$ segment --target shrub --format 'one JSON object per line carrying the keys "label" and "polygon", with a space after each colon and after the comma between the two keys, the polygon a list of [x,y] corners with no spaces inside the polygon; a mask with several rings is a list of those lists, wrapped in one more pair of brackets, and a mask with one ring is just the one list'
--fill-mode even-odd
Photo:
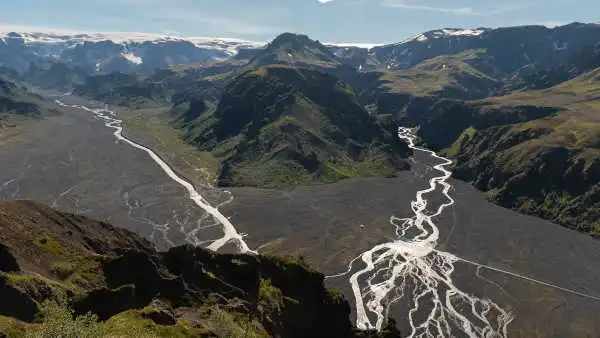
{"label": "shrub", "polygon": [[72,275],[75,269],[75,265],[73,263],[69,262],[61,262],[54,264],[51,269],[51,272],[63,281]]}
{"label": "shrub", "polygon": [[219,337],[227,338],[231,338],[244,337],[246,332],[235,320],[235,317],[231,314],[223,310],[219,309],[213,309],[209,318],[209,321],[214,324],[213,330],[215,334]]}
{"label": "shrub", "polygon": [[33,327],[27,331],[26,337],[37,338],[93,338],[102,336],[102,331],[101,326],[96,315],[88,314],[74,318],[74,313],[70,308],[55,301],[45,301],[42,306],[43,322],[38,326]]}

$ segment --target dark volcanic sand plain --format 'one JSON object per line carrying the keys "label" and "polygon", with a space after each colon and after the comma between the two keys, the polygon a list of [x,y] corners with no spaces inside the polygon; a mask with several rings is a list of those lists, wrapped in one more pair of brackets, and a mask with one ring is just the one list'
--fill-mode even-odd
{"label": "dark volcanic sand plain", "polygon": [[[211,218],[202,218],[204,213],[187,198],[187,193],[181,186],[170,179],[146,153],[122,142],[117,142],[112,129],[107,128],[89,112],[71,109],[62,109],[64,115],[37,121],[32,121],[20,126],[18,133],[11,129],[9,138],[3,138],[0,132],[0,199],[32,199],[65,211],[107,221],[118,226],[126,228],[154,241],[159,249],[165,249],[172,245],[187,243],[185,235],[202,225],[203,229],[197,233],[200,240],[216,239],[223,236],[219,226],[213,226]],[[229,199],[229,194],[212,189],[204,195],[215,205]],[[195,236],[191,241],[197,243]]]}
{"label": "dark volcanic sand plain", "polygon": [[[600,242],[591,238],[540,219],[516,213],[487,202],[483,193],[462,181],[450,180],[453,187],[451,194],[456,201],[455,205],[447,209],[436,222],[441,232],[439,250],[449,252],[464,259],[586,294],[593,298],[581,296],[522,278],[465,263],[456,263],[455,282],[462,290],[484,298],[489,298],[512,312],[515,318],[509,327],[509,337],[600,337],[600,323],[598,315],[600,308],[600,268],[597,263],[600,258]],[[251,246],[263,245],[261,252],[301,254],[327,275],[345,271],[347,262],[377,244],[393,239],[394,229],[389,222],[390,215],[401,218],[413,216],[409,201],[414,200],[416,191],[426,188],[431,177],[440,176],[430,166],[440,163],[417,151],[412,172],[402,172],[394,179],[375,178],[353,179],[332,185],[298,188],[292,191],[267,191],[249,188],[230,189],[236,198],[223,208],[241,231],[251,234],[248,241]],[[328,279],[329,286],[340,288],[349,300],[353,299],[346,277]],[[406,332],[406,303],[400,302],[391,311]],[[441,193],[437,191],[426,196],[429,201],[428,210],[434,210],[440,203]],[[364,266],[356,263],[353,272]]]}
{"label": "dark volcanic sand plain", "polygon": [[[63,116],[27,123],[16,132],[0,130],[0,199],[28,198],[51,205],[61,210],[106,220],[152,239],[160,249],[189,242],[184,234],[203,227],[191,241],[196,243],[220,237],[221,233],[186,197],[185,191],[166,176],[147,154],[115,140],[110,130],[85,111],[65,109]],[[436,172],[431,169],[431,158],[417,152],[412,172],[402,172],[395,178],[369,178],[348,180],[337,184],[298,188],[291,191],[272,191],[249,188],[228,189],[233,193],[233,201],[222,208],[223,213],[231,218],[239,231],[249,234],[247,241],[251,248],[261,247],[261,252],[280,254],[289,253],[303,256],[327,275],[342,272],[351,259],[379,243],[393,240],[394,230],[389,221],[390,216],[412,217],[410,204],[417,190],[424,189]],[[600,242],[545,221],[513,212],[488,203],[483,194],[465,183],[451,180],[456,205],[447,209],[437,221],[442,239],[439,248],[471,261],[505,270],[594,296],[600,297]],[[509,337],[571,337],[600,336],[600,300],[591,299],[524,279],[465,263],[456,263],[455,283],[469,293],[490,298],[514,313],[515,319],[509,327]],[[201,189],[213,204],[221,203],[231,196],[219,190]],[[330,286],[339,287],[352,302],[346,277],[327,280]],[[405,303],[400,302],[392,311],[405,330]],[[427,196],[433,208],[440,203],[439,192]]]}

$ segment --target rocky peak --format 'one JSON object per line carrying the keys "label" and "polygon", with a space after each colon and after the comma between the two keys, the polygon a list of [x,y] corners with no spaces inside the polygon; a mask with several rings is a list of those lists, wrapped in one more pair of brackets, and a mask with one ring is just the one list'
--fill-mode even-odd
{"label": "rocky peak", "polygon": [[324,52],[329,53],[328,48],[323,45],[318,41],[312,40],[306,35],[290,33],[283,33],[276,37],[268,46],[267,50],[285,49],[290,51],[294,51],[298,52],[305,48],[313,48],[318,49]]}

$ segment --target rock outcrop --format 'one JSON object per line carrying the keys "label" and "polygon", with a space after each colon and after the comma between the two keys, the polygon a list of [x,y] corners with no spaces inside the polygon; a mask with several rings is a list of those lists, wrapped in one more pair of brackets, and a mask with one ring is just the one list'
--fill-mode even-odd
{"label": "rock outcrop", "polygon": [[191,246],[176,247],[166,252],[156,252],[150,243],[125,230],[79,216],[61,213],[30,201],[0,202],[0,250],[2,271],[0,275],[0,315],[22,323],[11,329],[34,330],[45,324],[32,324],[47,313],[48,302],[59,303],[72,309],[74,316],[96,315],[102,328],[110,335],[116,324],[135,327],[137,322],[142,321],[155,329],[154,335],[165,335],[166,330],[182,330],[193,336],[217,335],[238,330],[251,330],[255,336],[301,337],[354,337],[364,334],[351,328],[349,304],[336,293],[326,289],[323,285],[324,276],[295,259],[233,254],[219,254]]}

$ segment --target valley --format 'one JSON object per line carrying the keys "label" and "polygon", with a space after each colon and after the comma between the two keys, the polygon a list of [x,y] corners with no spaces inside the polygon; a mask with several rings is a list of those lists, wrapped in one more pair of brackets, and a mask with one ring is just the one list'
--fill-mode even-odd
{"label": "valley", "polygon": [[[80,310],[81,300],[105,292],[127,298],[121,291],[129,277],[120,270],[117,278],[106,274],[113,260],[139,261],[142,273],[192,285],[167,296],[177,329],[219,330],[218,323],[225,320],[240,335],[242,325],[258,334],[292,336],[301,332],[298,311],[315,301],[332,310],[332,330],[347,338],[375,334],[385,337],[575,337],[600,335],[596,314],[600,308],[600,276],[599,169],[600,25],[574,23],[553,28],[539,26],[432,30],[397,43],[369,48],[321,44],[305,35],[283,33],[265,45],[241,40],[182,39],[160,36],[56,35],[7,32],[0,41],[0,198],[2,215],[18,221],[0,229],[0,253],[9,252],[29,271],[0,270],[0,287],[16,287],[7,280],[38,273],[54,281],[50,298],[61,288],[84,293],[68,296],[67,305]],[[61,270],[31,261],[34,255],[11,242],[31,243],[33,250],[61,251],[42,256],[57,264],[82,248],[87,258],[102,254],[103,277],[83,289]],[[126,309],[142,316],[162,294],[153,289],[149,296],[121,308],[92,308],[104,326]],[[53,244],[73,234],[84,240],[66,254]],[[90,234],[78,224],[102,229],[99,242],[89,241]],[[327,318],[311,315],[305,330],[316,330]],[[115,230],[134,248],[113,248]],[[60,237],[41,241],[37,232],[46,233],[40,222]],[[211,280],[209,291],[198,289],[197,281]],[[222,319],[210,317],[223,305],[226,309]],[[238,273],[253,277],[249,286],[240,281]],[[311,280],[303,290],[293,276]],[[21,328],[33,326],[31,310]],[[33,297],[35,309],[42,309],[43,300]],[[21,235],[12,228],[21,226],[29,231]],[[148,290],[136,279],[133,287]]]}
{"label": "valley", "polygon": [[[82,112],[75,109],[62,108],[63,116],[35,121],[26,132],[15,136],[5,143],[2,151],[3,165],[1,193],[4,199],[29,198],[65,211],[88,216],[118,224],[153,240],[159,248],[173,247],[173,234],[167,235],[169,231],[178,232],[185,219],[201,220],[202,216],[198,211],[194,203],[188,200],[184,188],[169,178],[145,152],[131,150],[128,144],[117,143],[110,129],[106,127],[89,112]],[[218,238],[220,229],[214,229],[208,219],[204,239]],[[230,198],[222,192],[219,196],[210,196],[213,203],[218,204]],[[181,244],[187,241],[184,235],[174,241]]]}
{"label": "valley", "polygon": [[[475,295],[485,294],[515,317],[508,327],[508,336],[527,337],[542,331],[544,335],[585,335],[593,332],[563,326],[565,318],[570,318],[583,328],[595,327],[593,315],[586,319],[581,315],[598,307],[599,290],[593,282],[600,272],[593,264],[598,257],[598,244],[595,240],[539,219],[519,214],[489,203],[484,194],[463,182],[451,179],[450,195],[456,201],[435,222],[440,231],[437,249],[457,257],[453,280],[462,290]],[[429,168],[430,158],[416,154],[414,172],[403,173],[393,179],[357,179],[341,182],[329,187],[297,188],[290,192],[236,188],[230,189],[236,198],[223,209],[242,231],[264,231],[269,241],[258,250],[265,253],[288,253],[302,256],[329,276],[344,272],[349,262],[363,252],[396,238],[395,228],[390,222],[390,217],[404,218],[412,215],[411,204],[401,202],[414,200],[414,193],[428,186],[429,180],[436,174]],[[414,306],[405,298],[389,309],[406,333],[411,331],[405,313]],[[349,289],[347,276],[327,279],[327,285],[342,289],[347,299],[354,300],[354,293]],[[445,201],[440,197],[441,189],[429,197],[428,210],[434,210]],[[566,291],[528,280],[528,278],[562,287],[569,286],[570,291]],[[252,236],[248,239],[251,246],[262,244]],[[357,262],[355,271],[364,266]],[[407,288],[411,280],[405,280]],[[262,230],[267,223],[271,226]]]}
{"label": "valley", "polygon": [[[11,199],[28,198],[50,205],[62,210],[109,221],[118,226],[135,231],[164,249],[186,243],[207,246],[222,235],[220,227],[187,197],[188,192],[169,178],[145,152],[115,140],[112,129],[104,126],[106,122],[87,110],[62,107],[62,116],[36,121],[28,132],[13,139],[0,150],[2,166],[11,170],[2,176],[2,197]],[[543,331],[559,335],[595,332],[593,309],[597,308],[600,292],[593,283],[600,275],[600,269],[592,268],[599,255],[598,244],[595,240],[531,217],[520,215],[487,202],[484,195],[462,182],[451,179],[449,194],[456,204],[447,207],[435,221],[439,230],[438,251],[451,253],[455,267],[452,277],[456,286],[470,294],[485,294],[514,317],[508,328],[509,336],[525,336],[542,329],[531,324],[546,322]],[[244,238],[249,247],[262,253],[301,256],[328,276],[343,272],[354,256],[398,237],[389,217],[397,217],[395,222],[412,214],[410,203],[416,191],[423,189],[437,173],[432,166],[437,160],[417,151],[412,161],[413,170],[401,173],[395,178],[362,178],[345,180],[336,184],[297,188],[289,191],[243,188],[217,189],[196,187],[213,206],[218,206],[240,233],[249,234]],[[410,306],[403,297],[389,309],[404,332],[411,332],[405,314]],[[327,284],[342,290],[348,300],[355,299],[346,276],[327,279]],[[448,203],[439,187],[428,198],[427,211]],[[63,135],[64,139],[54,138],[40,147],[45,135]],[[564,327],[564,318],[580,323],[578,327]],[[23,151],[28,154],[26,161],[18,157]],[[236,250],[228,245],[224,250]]]}

